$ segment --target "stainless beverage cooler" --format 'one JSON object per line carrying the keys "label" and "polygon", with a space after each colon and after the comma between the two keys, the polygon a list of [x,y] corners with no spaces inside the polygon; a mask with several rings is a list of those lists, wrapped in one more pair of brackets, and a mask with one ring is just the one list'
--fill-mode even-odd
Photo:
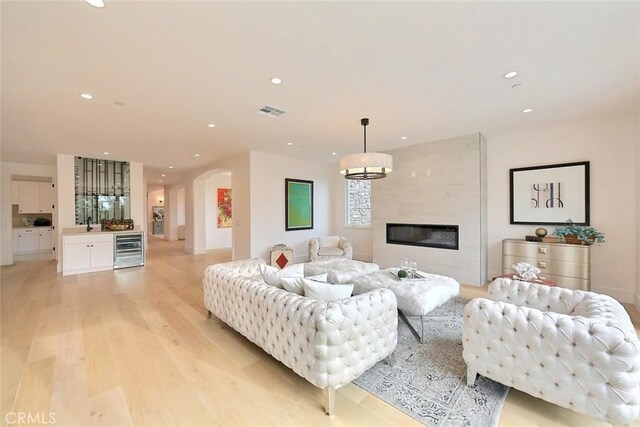
{"label": "stainless beverage cooler", "polygon": [[123,234],[115,234],[114,239],[114,269],[142,266],[144,265],[144,244],[143,233],[127,233]]}

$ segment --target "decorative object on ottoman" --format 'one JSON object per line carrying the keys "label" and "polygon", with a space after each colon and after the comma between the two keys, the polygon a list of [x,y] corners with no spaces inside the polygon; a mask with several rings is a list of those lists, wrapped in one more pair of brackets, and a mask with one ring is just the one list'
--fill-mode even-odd
{"label": "decorative object on ottoman", "polygon": [[310,239],[309,244],[309,258],[311,262],[316,261],[334,259],[339,258],[352,259],[353,253],[353,249],[350,241],[344,237],[336,236],[326,236]]}
{"label": "decorative object on ottoman", "polygon": [[[424,331],[422,317],[437,307],[442,305],[459,294],[459,283],[454,279],[450,277],[426,273],[420,271],[416,272],[422,278],[408,279],[400,279],[397,275],[399,268],[389,268],[358,277],[353,280],[355,295],[382,288],[391,290],[396,296],[401,316],[412,328],[418,339],[423,343]],[[406,319],[405,315],[420,316],[421,330],[420,334],[414,329],[410,322]]]}
{"label": "decorative object on ottoman", "polygon": [[562,227],[557,227],[554,233],[556,235],[564,238],[565,243],[591,246],[594,242],[601,243],[605,243],[605,235],[592,227],[576,225],[570,218],[566,222],[567,225]]}
{"label": "decorative object on ottoman", "polygon": [[[425,337],[423,345],[414,339],[412,329],[403,322],[398,323],[398,344],[390,361],[382,361],[361,375],[354,383],[428,427],[493,427],[497,426],[503,405],[510,388],[481,376],[474,387],[465,387],[466,365],[462,355],[462,341],[463,309],[468,300],[458,296],[424,316]],[[417,329],[418,317],[409,319]]]}
{"label": "decorative object on ottoman", "polygon": [[506,279],[497,279],[489,285],[489,299],[477,298],[470,301],[465,308],[463,335],[464,358],[468,366],[468,384],[472,385],[479,374],[552,403],[615,425],[629,425],[640,415],[640,342],[629,317],[622,305],[609,296],[589,292],[550,287]]}
{"label": "decorative object on ottoman", "polygon": [[390,290],[381,289],[333,302],[320,301],[293,294],[255,279],[265,261],[260,258],[212,265],[205,270],[203,282],[204,290],[204,303],[207,310],[288,367],[311,383],[324,391],[326,412],[331,415],[334,409],[335,390],[351,382],[378,362],[392,354],[397,344],[397,309],[396,298]]}
{"label": "decorative object on ottoman", "polygon": [[523,262],[519,262],[511,267],[517,272],[517,276],[515,278],[526,281],[533,279],[537,279],[540,272],[540,269],[529,263]]}
{"label": "decorative object on ottoman", "polygon": [[548,233],[547,229],[543,227],[540,227],[535,230],[535,232],[536,236],[541,237],[545,237]]}
{"label": "decorative object on ottoman", "polygon": [[279,267],[281,269],[285,267],[293,262],[293,249],[284,244],[277,244],[272,247],[270,253],[270,265]]}

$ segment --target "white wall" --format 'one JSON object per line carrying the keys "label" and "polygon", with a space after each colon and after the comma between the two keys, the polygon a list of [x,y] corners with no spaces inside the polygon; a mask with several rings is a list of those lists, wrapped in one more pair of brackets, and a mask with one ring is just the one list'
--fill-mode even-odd
{"label": "white wall", "polygon": [[[640,187],[636,175],[638,167],[638,155],[636,151],[638,135],[636,113],[623,116],[576,122],[519,132],[502,134],[488,134],[488,188],[489,276],[501,274],[501,241],[505,238],[521,238],[532,233],[536,226],[509,225],[509,169],[513,168],[587,160],[591,162],[591,225],[605,233],[607,242],[602,245],[592,247],[591,289],[596,292],[606,293],[624,302],[632,302],[637,281],[637,235],[633,229],[639,222],[637,208]],[[546,226],[550,233],[555,230],[554,226]]]}
{"label": "white wall", "polygon": [[177,222],[178,226],[185,225],[185,190],[184,186],[180,186],[177,190]]}
{"label": "white wall", "polygon": [[636,214],[636,281],[637,283],[635,299],[635,306],[640,312],[640,195],[637,194],[640,192],[640,111],[638,111],[636,115],[636,132],[635,136],[636,140]]}
{"label": "white wall", "polygon": [[232,228],[218,228],[217,223],[217,192],[218,188],[231,188],[231,175],[228,171],[208,178],[205,182],[205,202],[206,242],[206,250],[232,247]]}
{"label": "white wall", "polygon": [[354,227],[346,226],[346,180],[343,175],[338,172],[338,166],[333,164],[332,191],[331,189],[334,216],[333,221],[334,227],[331,233],[345,237],[351,241],[354,250],[353,257],[358,260],[369,262],[373,261],[373,252],[372,227]]}
{"label": "white wall", "polygon": [[231,183],[233,202],[233,212],[232,245],[233,259],[237,260],[251,258],[251,157],[251,153],[247,152],[238,156],[231,161]]}
{"label": "white wall", "polygon": [[[332,234],[333,209],[331,191],[336,172],[335,165],[331,165],[295,159],[258,152],[250,152],[250,161],[251,256],[269,260],[270,249],[274,244],[283,243],[293,248],[295,262],[303,262],[308,260],[308,242],[310,238]],[[314,181],[314,229],[308,230],[285,231],[285,178],[293,178]],[[235,185],[236,171],[232,172],[233,181],[234,201],[236,201]],[[234,217],[236,211],[234,206]]]}
{"label": "white wall", "polygon": [[[12,242],[12,216],[11,193],[11,183],[13,175],[41,177],[51,178],[55,186],[57,183],[55,166],[36,165],[8,162],[0,162],[0,241],[1,265],[9,265],[13,263]],[[54,204],[56,207],[53,214],[53,224],[58,225],[57,210],[58,204],[54,195]],[[59,245],[55,244],[58,253]]]}

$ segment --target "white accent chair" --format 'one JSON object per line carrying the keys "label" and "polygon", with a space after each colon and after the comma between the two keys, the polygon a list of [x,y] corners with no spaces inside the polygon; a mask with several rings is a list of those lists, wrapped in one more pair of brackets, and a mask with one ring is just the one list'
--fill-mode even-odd
{"label": "white accent chair", "polygon": [[352,259],[353,255],[353,248],[351,242],[346,238],[338,236],[327,236],[309,239],[309,260],[312,262],[322,260],[327,260],[341,258],[348,259]]}
{"label": "white accent chair", "polygon": [[640,415],[640,343],[630,319],[623,306],[611,297],[594,293],[540,285],[500,277],[489,285],[489,299],[475,298],[467,304],[464,311],[463,340],[463,355],[468,367],[467,384],[473,385],[478,374],[552,403],[615,425],[629,425]]}

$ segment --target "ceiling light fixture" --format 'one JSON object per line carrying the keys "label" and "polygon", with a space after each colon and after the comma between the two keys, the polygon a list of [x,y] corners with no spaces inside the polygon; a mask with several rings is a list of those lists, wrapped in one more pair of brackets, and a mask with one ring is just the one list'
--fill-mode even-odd
{"label": "ceiling light fixture", "polygon": [[211,128],[215,128],[216,125],[212,123],[208,123],[210,124],[207,124],[207,127]]}
{"label": "ceiling light fixture", "polygon": [[105,5],[103,0],[84,0],[88,3],[93,6],[97,8],[103,8]]}
{"label": "ceiling light fixture", "polygon": [[163,174],[160,176],[165,177],[166,177],[166,174]]}
{"label": "ceiling light fixture", "polygon": [[110,153],[105,151],[104,153],[103,151],[103,155],[109,155]]}
{"label": "ceiling light fixture", "polygon": [[171,169],[174,169],[174,166],[170,166],[167,168]]}
{"label": "ceiling light fixture", "polygon": [[333,157],[334,156],[338,154],[336,152],[332,152]]}
{"label": "ceiling light fixture", "polygon": [[93,99],[93,96],[91,94],[85,93],[81,93],[80,96],[81,97],[85,99],[89,100]]}
{"label": "ceiling light fixture", "polygon": [[387,174],[392,171],[393,163],[393,157],[385,153],[367,153],[366,138],[366,127],[369,123],[369,118],[361,118],[361,124],[364,129],[364,152],[350,155],[343,157],[339,163],[340,173],[344,175],[346,179],[361,180],[367,180],[385,178]]}
{"label": "ceiling light fixture", "polygon": [[271,79],[271,83],[275,85],[279,85],[283,82],[282,81],[280,78],[276,77],[275,77]]}
{"label": "ceiling light fixture", "polygon": [[158,180],[159,184],[160,183],[164,182],[162,180]]}
{"label": "ceiling light fixture", "polygon": [[522,113],[529,113],[533,111],[533,109],[529,108],[522,110]]}
{"label": "ceiling light fixture", "polygon": [[507,73],[502,76],[507,79],[509,79],[514,77],[519,74],[515,71],[512,71]]}
{"label": "ceiling light fixture", "polygon": [[292,146],[294,144],[292,142],[288,142],[287,144],[288,146]]}
{"label": "ceiling light fixture", "polygon": [[194,157],[200,157],[200,154],[196,153],[195,152]]}
{"label": "ceiling light fixture", "polygon": [[402,135],[401,140],[406,140],[409,138],[407,136],[403,136]]}

